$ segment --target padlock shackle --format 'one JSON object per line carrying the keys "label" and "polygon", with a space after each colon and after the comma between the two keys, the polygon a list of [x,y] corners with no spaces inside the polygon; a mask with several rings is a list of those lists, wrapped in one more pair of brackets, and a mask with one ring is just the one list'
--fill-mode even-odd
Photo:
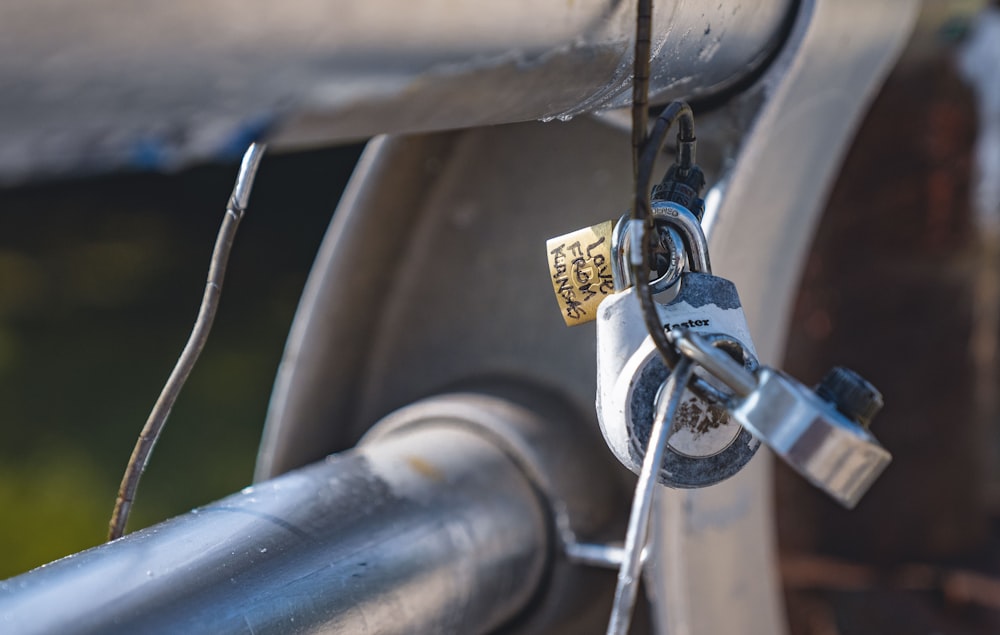
{"label": "padlock shackle", "polygon": [[673,229],[677,230],[685,244],[688,259],[691,271],[712,274],[707,237],[697,217],[689,210],[680,204],[670,201],[654,201],[651,208],[654,220],[665,222]]}
{"label": "padlock shackle", "polygon": [[[672,270],[650,283],[653,293],[661,293],[675,284],[684,271],[711,274],[711,264],[709,256],[707,239],[697,217],[689,210],[680,204],[664,201],[655,201],[652,207],[654,218],[668,226],[674,244],[674,249],[683,250],[683,257],[672,264]],[[634,277],[630,266],[634,227],[627,214],[621,217],[614,227],[611,238],[613,266],[612,271],[614,286],[618,292],[634,286]]]}

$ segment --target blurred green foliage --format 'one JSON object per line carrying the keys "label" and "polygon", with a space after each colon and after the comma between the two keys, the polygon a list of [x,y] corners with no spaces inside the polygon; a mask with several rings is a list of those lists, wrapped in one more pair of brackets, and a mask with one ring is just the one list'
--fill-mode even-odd
{"label": "blurred green foliage", "polygon": [[[236,164],[195,168],[172,175],[134,174],[0,190],[0,579],[102,542],[119,480],[137,435],[187,337],[202,295],[209,257],[236,172]],[[140,487],[129,530],[148,525],[223,496],[249,483],[274,374],[308,269],[360,148],[351,147],[293,155],[265,156],[245,220],[238,233],[215,327],[202,357],[180,397]]]}

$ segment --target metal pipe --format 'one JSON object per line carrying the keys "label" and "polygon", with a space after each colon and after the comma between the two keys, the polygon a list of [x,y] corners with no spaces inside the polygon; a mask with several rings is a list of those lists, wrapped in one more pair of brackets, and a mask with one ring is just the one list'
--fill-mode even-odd
{"label": "metal pipe", "polygon": [[[237,158],[249,141],[268,130],[275,144],[313,145],[383,133],[457,128],[573,115],[626,105],[630,98],[635,3],[615,0],[575,0],[571,2],[440,0],[293,0],[249,5],[228,0],[124,3],[117,0],[5,0],[0,5],[0,169],[0,182],[57,172],[90,171],[131,164],[146,168],[171,168],[188,161],[227,155]],[[677,0],[655,3],[651,92],[660,99],[716,95],[760,69],[780,42],[792,0],[745,0],[737,4]]]}
{"label": "metal pipe", "polygon": [[538,593],[552,556],[551,528],[546,505],[521,467],[498,444],[466,426],[441,420],[390,433],[361,447],[253,487],[188,514],[0,583],[0,632],[24,635],[47,633],[335,633],[482,633],[492,631],[521,612]]}

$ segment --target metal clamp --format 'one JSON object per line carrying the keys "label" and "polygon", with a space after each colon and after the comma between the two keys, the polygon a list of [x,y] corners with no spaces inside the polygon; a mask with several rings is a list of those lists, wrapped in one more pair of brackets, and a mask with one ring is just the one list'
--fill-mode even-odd
{"label": "metal clamp", "polygon": [[[725,353],[708,343],[703,337],[684,329],[670,331],[669,337],[680,351],[728,386],[734,393],[726,407],[732,416],[800,474],[846,507],[853,508],[891,461],[891,455],[864,426],[881,404],[881,397],[873,387],[851,371],[836,369],[831,375],[833,382],[824,382],[819,391],[826,399],[780,371],[762,366],[752,374]],[[863,406],[857,407],[859,396],[865,397]],[[846,386],[851,382],[850,391],[833,388]]]}

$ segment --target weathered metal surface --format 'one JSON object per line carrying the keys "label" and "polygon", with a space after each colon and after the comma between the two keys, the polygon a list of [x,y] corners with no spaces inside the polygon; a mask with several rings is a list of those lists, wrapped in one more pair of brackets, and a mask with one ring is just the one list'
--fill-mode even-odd
{"label": "weathered metal surface", "polygon": [[[453,128],[560,117],[628,103],[635,8],[633,1],[575,0],[569,2],[505,1],[296,0],[248,5],[230,0],[124,3],[117,0],[6,0],[0,7],[0,171],[0,182],[47,174],[95,171],[123,165],[163,169],[208,157],[239,156],[251,138],[266,130],[277,145],[324,144],[381,133]],[[759,67],[778,43],[791,0],[748,0],[738,3],[706,3],[696,0],[655,3],[652,89],[663,98],[709,95],[723,91]]]}

